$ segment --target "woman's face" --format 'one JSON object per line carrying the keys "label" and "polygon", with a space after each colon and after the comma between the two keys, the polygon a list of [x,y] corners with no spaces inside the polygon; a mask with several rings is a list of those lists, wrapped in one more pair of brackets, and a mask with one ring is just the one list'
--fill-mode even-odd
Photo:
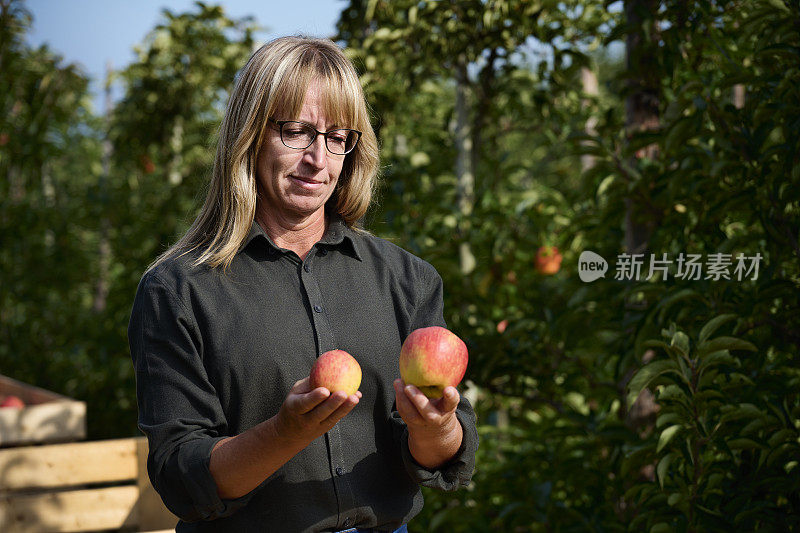
{"label": "woman's face", "polygon": [[[332,154],[326,149],[324,137],[320,134],[308,148],[300,150],[287,147],[281,141],[280,128],[271,122],[265,140],[258,153],[257,168],[257,181],[259,192],[259,209],[269,212],[269,218],[278,217],[284,221],[296,223],[324,213],[324,206],[336,187],[345,156]],[[321,96],[318,83],[311,82],[298,117],[271,117],[277,120],[296,120],[310,124],[320,131],[327,131],[338,125],[329,122],[323,111]]]}

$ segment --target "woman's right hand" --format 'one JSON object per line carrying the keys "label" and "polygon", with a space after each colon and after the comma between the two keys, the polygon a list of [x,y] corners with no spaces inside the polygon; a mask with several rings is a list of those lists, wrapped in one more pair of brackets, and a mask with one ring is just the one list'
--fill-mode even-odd
{"label": "woman's right hand", "polygon": [[276,417],[276,430],[279,437],[297,442],[301,442],[305,445],[332,429],[337,422],[351,411],[358,403],[363,394],[359,391],[350,396],[340,391],[332,394],[329,390],[323,387],[312,389],[309,378],[307,377],[296,382],[291,388]]}

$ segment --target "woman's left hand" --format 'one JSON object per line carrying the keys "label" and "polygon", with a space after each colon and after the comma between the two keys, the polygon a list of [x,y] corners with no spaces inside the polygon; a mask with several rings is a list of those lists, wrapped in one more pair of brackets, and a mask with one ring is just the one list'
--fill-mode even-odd
{"label": "woman's left hand", "polygon": [[417,462],[427,468],[435,468],[443,464],[453,457],[460,447],[463,434],[461,425],[455,414],[460,398],[457,388],[451,386],[445,387],[442,398],[428,399],[415,385],[407,385],[400,379],[396,379],[394,383],[397,410],[407,425],[409,432],[409,449]]}

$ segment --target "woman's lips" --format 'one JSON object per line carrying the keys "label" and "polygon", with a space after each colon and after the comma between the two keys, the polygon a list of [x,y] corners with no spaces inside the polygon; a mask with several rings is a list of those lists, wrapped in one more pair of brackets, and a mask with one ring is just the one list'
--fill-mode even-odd
{"label": "woman's lips", "polygon": [[302,176],[289,175],[292,182],[304,189],[311,190],[315,190],[320,188],[323,186],[324,182],[314,180],[313,178],[301,177]]}

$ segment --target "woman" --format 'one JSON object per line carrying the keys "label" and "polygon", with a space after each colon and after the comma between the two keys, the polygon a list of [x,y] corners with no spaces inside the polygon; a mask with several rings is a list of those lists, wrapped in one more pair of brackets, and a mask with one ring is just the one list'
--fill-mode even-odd
{"label": "woman", "polygon": [[[181,518],[177,531],[285,531],[400,530],[422,507],[420,484],[451,491],[470,482],[478,440],[472,407],[450,386],[442,398],[431,402],[419,390],[397,379],[400,345],[415,328],[443,324],[441,279],[430,264],[356,227],[369,206],[378,167],[378,148],[358,78],[350,62],[332,41],[293,37],[276,39],[255,52],[238,76],[222,125],[211,185],[204,207],[187,234],[154,263],[141,279],[132,312],[128,335],[136,373],[140,428],[149,439],[148,469],[152,483],[170,509]],[[360,390],[352,395],[309,386],[308,373],[316,357],[331,349],[344,349],[358,359],[364,373]]]}

